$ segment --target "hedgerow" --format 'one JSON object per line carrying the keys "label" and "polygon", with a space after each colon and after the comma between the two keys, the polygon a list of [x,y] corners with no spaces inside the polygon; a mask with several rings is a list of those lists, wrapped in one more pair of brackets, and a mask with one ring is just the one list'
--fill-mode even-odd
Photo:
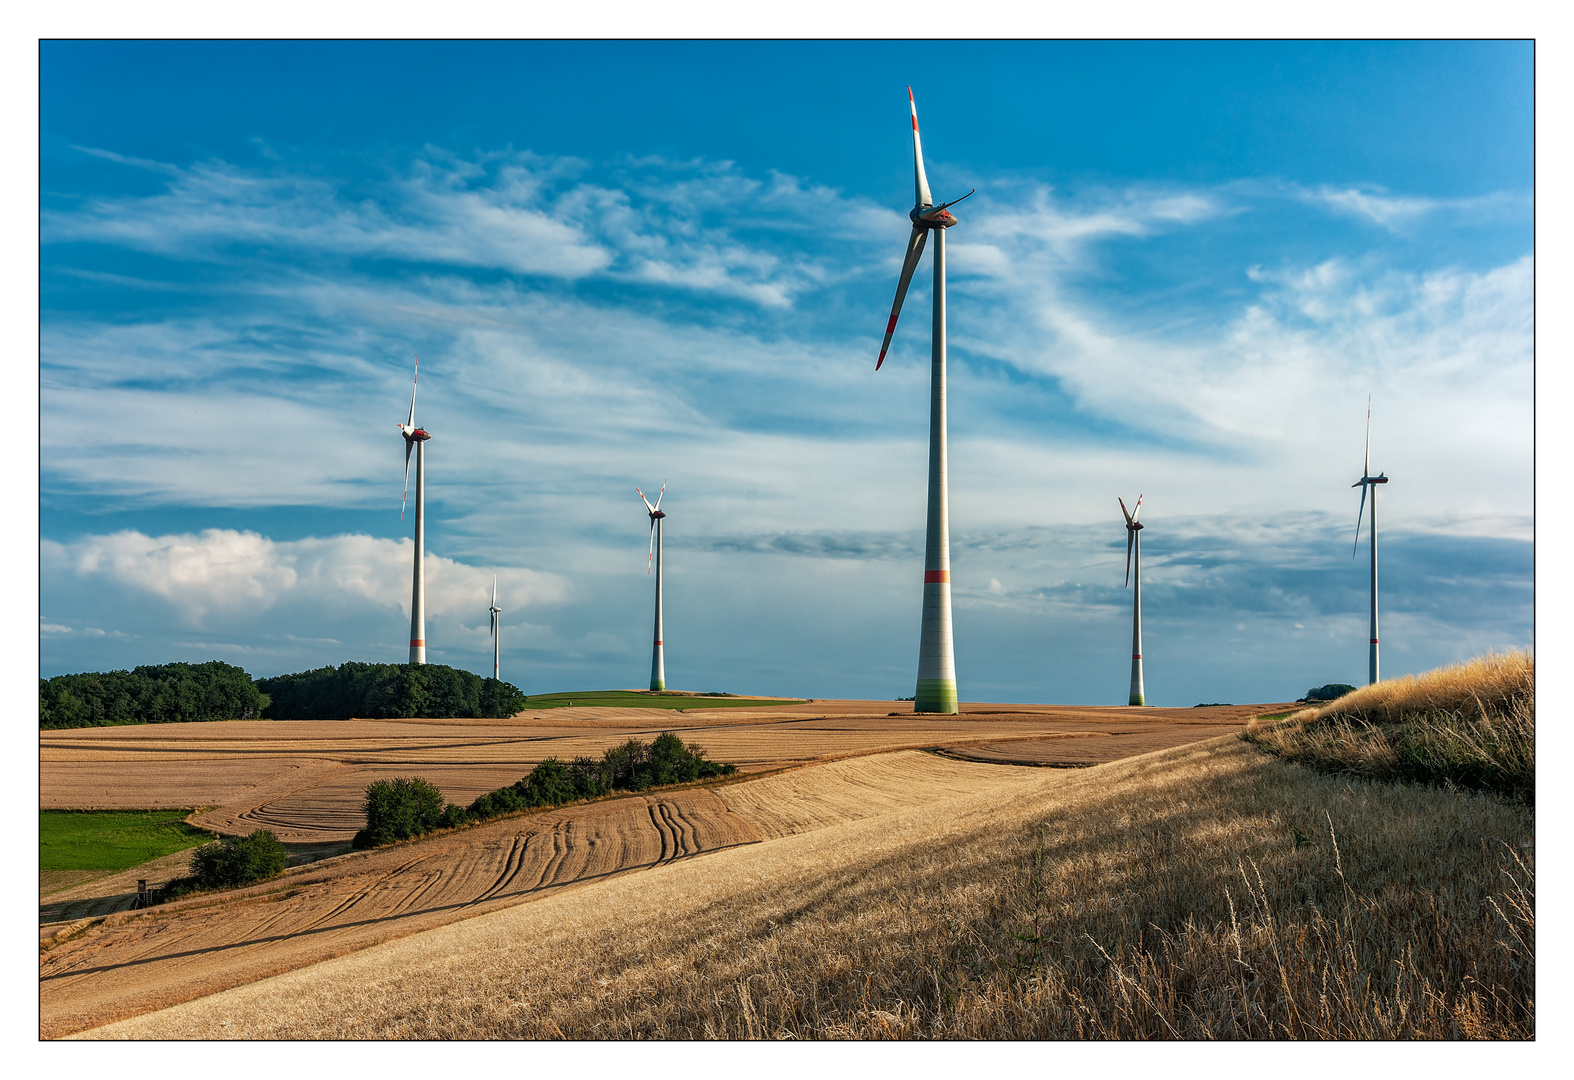
{"label": "hedgerow", "polygon": [[366,790],[367,827],[355,835],[354,846],[360,849],[419,835],[436,828],[449,828],[519,810],[548,807],[604,796],[618,790],[641,791],[649,788],[735,774],[736,765],[707,760],[704,749],[692,743],[686,744],[672,732],[664,732],[649,744],[634,738],[606,751],[600,760],[583,755],[565,764],[552,756],[513,784],[479,796],[466,808],[451,803],[443,807],[441,794],[434,786],[418,778],[373,782]]}

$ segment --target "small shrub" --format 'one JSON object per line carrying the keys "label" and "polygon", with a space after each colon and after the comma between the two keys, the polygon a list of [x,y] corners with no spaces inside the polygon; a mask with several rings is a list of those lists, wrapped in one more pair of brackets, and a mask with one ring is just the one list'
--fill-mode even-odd
{"label": "small shrub", "polygon": [[367,820],[365,846],[376,846],[421,835],[438,826],[444,812],[444,801],[441,791],[425,779],[412,777],[375,781],[367,786],[363,808]]}
{"label": "small shrub", "polygon": [[[233,888],[274,877],[284,870],[287,859],[287,851],[272,831],[257,830],[245,837],[232,837],[194,849],[191,862],[191,881],[199,888]],[[166,891],[176,882],[166,883]]]}

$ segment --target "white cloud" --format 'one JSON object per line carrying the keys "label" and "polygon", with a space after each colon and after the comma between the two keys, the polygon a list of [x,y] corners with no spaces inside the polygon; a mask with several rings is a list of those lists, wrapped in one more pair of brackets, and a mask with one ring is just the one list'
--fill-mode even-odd
{"label": "white cloud", "polygon": [[[409,616],[413,543],[351,535],[277,542],[254,532],[210,528],[199,533],[152,537],[130,530],[107,535],[88,536],[67,544],[43,540],[42,560],[53,569],[65,569],[81,578],[100,578],[164,600],[189,624],[200,626],[211,617],[260,614],[280,605],[307,606],[327,613],[357,608],[398,609]],[[564,602],[570,592],[569,582],[560,575],[515,567],[483,568],[428,553],[425,557],[427,615],[434,617],[471,617],[489,595],[494,574],[513,611]]]}

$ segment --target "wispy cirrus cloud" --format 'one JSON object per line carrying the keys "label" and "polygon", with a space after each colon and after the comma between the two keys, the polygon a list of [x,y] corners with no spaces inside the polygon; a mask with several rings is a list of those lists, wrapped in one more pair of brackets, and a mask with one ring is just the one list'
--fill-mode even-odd
{"label": "wispy cirrus cloud", "polygon": [[1367,220],[1386,229],[1397,231],[1431,215],[1444,213],[1472,217],[1493,216],[1508,210],[1528,209],[1528,199],[1508,192],[1499,192],[1468,198],[1439,198],[1397,194],[1378,187],[1320,185],[1311,189],[1296,187],[1289,189],[1298,197],[1341,214]]}

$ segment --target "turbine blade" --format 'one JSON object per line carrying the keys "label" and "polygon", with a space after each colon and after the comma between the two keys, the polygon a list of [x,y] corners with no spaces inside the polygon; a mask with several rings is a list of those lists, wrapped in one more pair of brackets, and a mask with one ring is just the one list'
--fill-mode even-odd
{"label": "turbine blade", "polygon": [[1124,505],[1123,499],[1118,497],[1118,501],[1120,504],[1123,515],[1128,526],[1132,523],[1132,514],[1128,512]]}
{"label": "turbine blade", "polygon": [[915,187],[915,202],[919,207],[928,208],[933,205],[931,193],[924,167],[916,109],[916,105],[909,85],[909,94],[914,153]]}
{"label": "turbine blade", "polygon": [[876,367],[877,372],[883,364],[897,321],[918,262],[926,245],[928,230],[916,227],[911,234],[886,332],[882,344]]}
{"label": "turbine blade", "polygon": [[650,574],[652,565],[654,548],[654,536],[656,529],[656,519],[652,518],[650,528],[650,545],[648,553],[647,570],[647,574]]}
{"label": "turbine blade", "polygon": [[1131,516],[1132,522],[1134,523],[1138,520],[1143,496],[1140,493],[1137,501],[1133,508]]}
{"label": "turbine blade", "polygon": [[655,510],[651,505],[648,499],[644,497],[641,489],[635,488],[645,506],[648,512],[653,514]]}
{"label": "turbine blade", "polygon": [[416,356],[415,371],[412,383],[412,396],[407,427],[414,429],[414,414],[416,395],[416,391],[418,383],[418,356]]}
{"label": "turbine blade", "polygon": [[1135,534],[1133,530],[1128,529],[1128,544],[1125,582],[1123,587],[1128,587],[1130,583],[1131,561],[1134,538]]}
{"label": "turbine blade", "polygon": [[664,497],[665,488],[668,482],[664,480],[655,505],[655,509],[659,510],[662,498]]}
{"label": "turbine blade", "polygon": [[402,522],[407,505],[408,497],[408,485],[411,455],[414,444],[413,440],[406,439],[406,456],[404,486],[404,492],[402,496],[401,515],[400,521]]}
{"label": "turbine blade", "polygon": [[494,574],[494,582],[492,592],[492,607],[495,608],[497,595],[497,576]]}
{"label": "turbine blade", "polygon": [[1371,415],[1371,395],[1369,394],[1366,434],[1366,443],[1363,467],[1363,478],[1370,476],[1370,437]]}
{"label": "turbine blade", "polygon": [[1365,481],[1361,485],[1362,490],[1360,507],[1358,510],[1358,518],[1354,544],[1352,551],[1352,559],[1354,559],[1358,550],[1360,532],[1361,528],[1362,517],[1364,513],[1364,504],[1368,490]]}

